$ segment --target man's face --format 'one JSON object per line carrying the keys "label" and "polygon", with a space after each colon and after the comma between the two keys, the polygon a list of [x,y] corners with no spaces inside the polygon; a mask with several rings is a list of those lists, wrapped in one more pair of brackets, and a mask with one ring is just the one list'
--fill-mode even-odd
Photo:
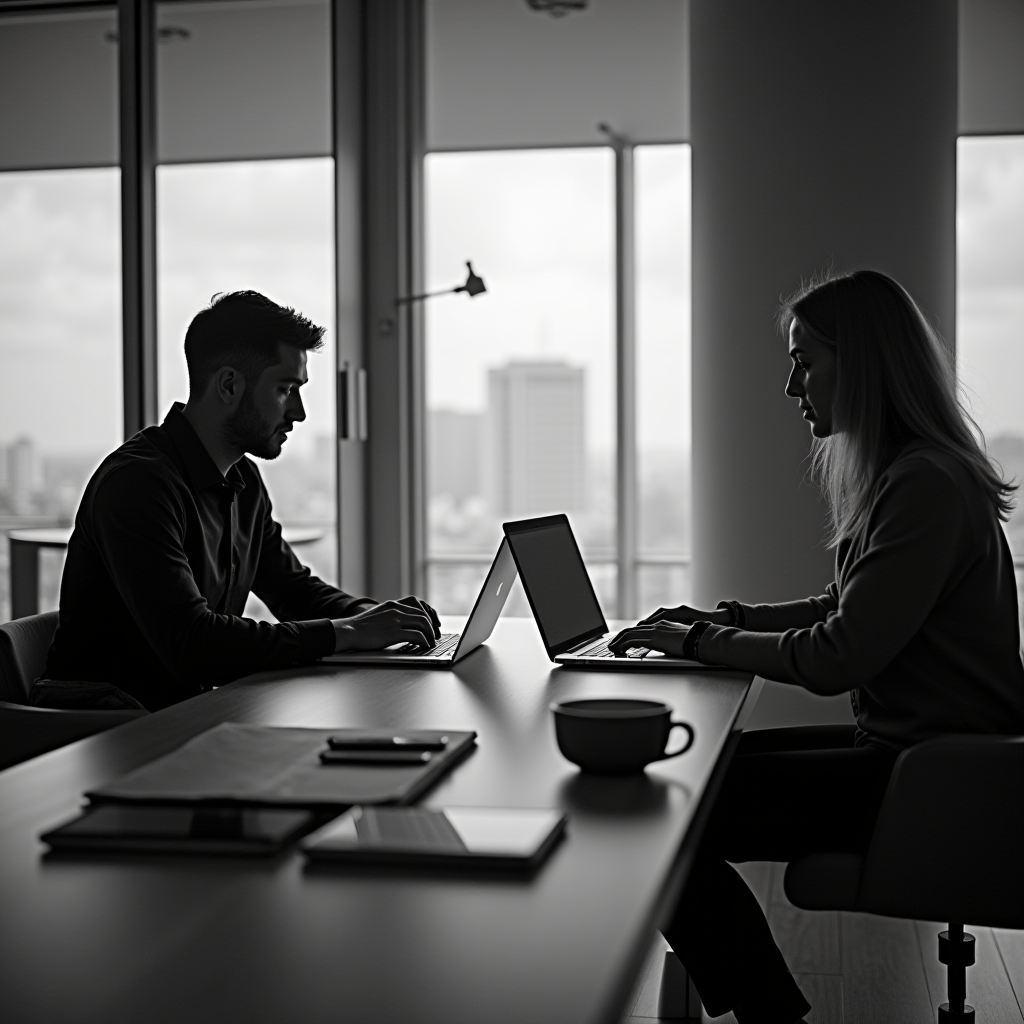
{"label": "man's face", "polygon": [[247,386],[241,397],[238,408],[224,426],[228,441],[246,453],[269,461],[278,457],[294,423],[305,420],[305,413],[299,390],[308,380],[306,369],[307,352],[281,342],[278,346],[279,362],[266,368],[253,386]]}

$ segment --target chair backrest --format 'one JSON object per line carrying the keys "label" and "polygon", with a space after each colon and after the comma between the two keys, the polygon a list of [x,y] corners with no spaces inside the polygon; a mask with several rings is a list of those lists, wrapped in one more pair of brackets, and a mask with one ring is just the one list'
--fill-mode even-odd
{"label": "chair backrest", "polygon": [[902,753],[896,764],[868,851],[860,887],[859,908],[881,914],[924,920],[968,922],[975,925],[1020,929],[1024,923],[1024,737],[956,736],[925,742]]}
{"label": "chair backrest", "polygon": [[58,612],[47,612],[0,623],[0,700],[21,704],[28,703],[29,692],[34,682],[44,671],[48,650],[58,623]]}

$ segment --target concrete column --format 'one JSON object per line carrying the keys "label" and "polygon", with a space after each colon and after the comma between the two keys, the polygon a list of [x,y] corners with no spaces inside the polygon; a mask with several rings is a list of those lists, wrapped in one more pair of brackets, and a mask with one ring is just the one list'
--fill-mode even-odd
{"label": "concrete column", "polygon": [[792,400],[783,396],[789,361],[773,320],[779,297],[828,264],[840,270],[869,266],[891,274],[905,285],[951,344],[954,321],[955,147],[957,128],[957,6],[953,0],[695,0],[691,11],[693,190],[693,303],[694,597],[700,603],[729,598],[751,601],[787,600],[822,591],[831,578],[833,558],[823,544],[824,507],[808,474],[809,431]]}

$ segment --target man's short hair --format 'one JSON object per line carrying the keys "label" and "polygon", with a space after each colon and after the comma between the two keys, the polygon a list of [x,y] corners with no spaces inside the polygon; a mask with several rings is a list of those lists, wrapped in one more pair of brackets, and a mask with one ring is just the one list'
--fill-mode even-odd
{"label": "man's short hair", "polygon": [[278,344],[284,343],[306,351],[317,351],[322,347],[325,328],[316,325],[290,307],[281,306],[256,291],[247,290],[213,295],[209,306],[195,315],[187,331],[184,344],[191,394],[198,396],[205,391],[216,371],[225,366],[232,366],[244,375],[248,387],[254,385],[266,368],[279,362]]}

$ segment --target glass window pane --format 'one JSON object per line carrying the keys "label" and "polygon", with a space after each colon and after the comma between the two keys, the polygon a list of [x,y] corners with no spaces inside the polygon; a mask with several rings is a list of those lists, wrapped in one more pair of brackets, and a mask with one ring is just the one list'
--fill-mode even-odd
{"label": "glass window pane", "polygon": [[158,167],[159,391],[162,416],[173,402],[188,399],[187,370],[182,347],[190,319],[218,292],[253,289],[297,310],[328,329],[323,351],[309,355],[309,383],[302,389],[307,419],[297,427],[278,460],[257,463],[272,498],[275,516],[284,526],[322,534],[320,540],[297,547],[297,554],[321,579],[336,581],[335,499],[334,342],[333,159],[318,159],[167,166]]}
{"label": "glass window pane", "polygon": [[[1011,477],[1024,484],[1024,257],[1024,137],[960,138],[958,148],[957,252],[958,256],[957,331],[958,368],[976,419],[984,432],[989,451]],[[1024,508],[1018,491],[1018,506],[1005,530],[1011,547],[1021,564],[1018,568],[1019,593],[1024,562]]]}
{"label": "glass window pane", "polygon": [[[7,530],[18,527],[70,525],[85,484],[98,462],[123,441],[122,386],[119,170],[97,169],[0,173],[0,620],[10,616]],[[40,611],[57,608],[61,559],[55,556],[44,559]]]}
{"label": "glass window pane", "polygon": [[634,163],[636,198],[637,417],[639,538],[638,599],[640,613],[689,600],[691,401],[690,370],[691,288],[690,151],[689,145],[637,146]]}
{"label": "glass window pane", "polygon": [[[430,599],[444,612],[467,611],[474,594],[469,568],[457,566],[457,556],[475,556],[489,562],[501,537],[501,521],[554,512],[568,513],[604,605],[614,607],[614,554],[614,163],[610,149],[592,149],[430,154],[425,163],[427,290],[449,288],[464,281],[466,259],[484,277],[488,291],[479,297],[445,296],[429,300],[426,309],[426,354],[428,557],[444,557],[446,564],[429,566]],[[519,600],[510,600],[508,611],[526,610]]]}

